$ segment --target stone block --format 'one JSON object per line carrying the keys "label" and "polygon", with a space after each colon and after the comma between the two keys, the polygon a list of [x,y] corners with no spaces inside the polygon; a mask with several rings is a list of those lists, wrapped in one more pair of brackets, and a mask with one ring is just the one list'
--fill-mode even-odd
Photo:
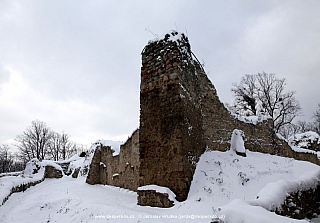
{"label": "stone block", "polygon": [[165,208],[169,208],[174,206],[174,201],[173,201],[169,199],[169,195],[166,193],[161,193],[157,192],[154,190],[138,190],[138,205],[145,206],[158,207]]}
{"label": "stone block", "polygon": [[54,168],[56,167],[50,166],[45,166],[45,172],[44,177],[47,178],[62,178],[63,176],[63,172],[61,170]]}

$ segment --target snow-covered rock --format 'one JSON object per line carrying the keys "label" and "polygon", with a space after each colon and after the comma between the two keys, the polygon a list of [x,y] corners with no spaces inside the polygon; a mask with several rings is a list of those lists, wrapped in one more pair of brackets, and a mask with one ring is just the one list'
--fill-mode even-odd
{"label": "snow-covered rock", "polygon": [[41,164],[43,167],[48,166],[50,166],[60,171],[63,171],[62,167],[54,161],[50,160],[42,160]]}
{"label": "snow-covered rock", "polygon": [[227,105],[225,103],[224,107],[229,111],[230,115],[234,117],[236,119],[245,123],[248,123],[256,125],[259,123],[266,121],[273,118],[271,116],[267,114],[262,114],[264,113],[255,116],[255,115],[250,116],[246,116],[240,115],[236,113]]}
{"label": "snow-covered rock", "polygon": [[271,223],[269,222],[282,223],[303,222],[308,223],[304,220],[297,220],[282,216],[275,214],[274,212],[270,212],[263,208],[259,206],[253,206],[249,204],[245,201],[241,199],[236,199],[228,204],[219,208],[215,213],[218,216],[224,216],[223,221],[215,221],[217,222],[240,223],[244,222],[253,223],[257,222],[262,223]]}
{"label": "snow-covered rock", "polygon": [[299,191],[305,191],[311,188],[317,187],[320,183],[320,169],[314,169],[316,170],[311,170],[305,173],[297,179],[293,180],[280,180],[275,182],[269,183],[258,193],[256,199],[252,200],[250,204],[263,207],[270,211],[275,211],[276,209],[280,209],[286,197],[290,194],[295,193]]}
{"label": "snow-covered rock", "polygon": [[302,149],[312,150],[316,151],[320,149],[320,136],[315,132],[309,131],[307,132],[299,134],[296,134],[292,136],[288,139],[288,142],[291,147],[294,147]]}
{"label": "snow-covered rock", "polygon": [[234,129],[232,135],[231,139],[231,143],[230,150],[236,152],[236,154],[240,155],[245,157],[246,156],[246,152],[244,144],[243,135],[244,135],[243,131],[236,129]]}
{"label": "snow-covered rock", "polygon": [[137,190],[143,191],[144,190],[153,190],[157,192],[157,193],[168,194],[170,200],[174,202],[177,202],[175,198],[176,197],[175,193],[170,190],[169,188],[156,185],[148,185],[139,187],[138,188]]}
{"label": "snow-covered rock", "polygon": [[26,165],[26,167],[24,171],[23,170],[23,174],[28,175],[37,174],[41,167],[42,166],[40,162],[37,158],[34,158],[30,160]]}

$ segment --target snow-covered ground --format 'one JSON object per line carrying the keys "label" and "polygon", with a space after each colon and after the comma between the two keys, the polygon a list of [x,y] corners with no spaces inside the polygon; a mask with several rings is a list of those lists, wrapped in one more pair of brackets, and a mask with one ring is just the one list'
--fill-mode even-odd
{"label": "snow-covered ground", "polygon": [[[228,222],[308,222],[304,220],[300,221],[280,216],[268,211],[262,207],[250,205],[267,184],[281,180],[290,183],[302,178],[312,171],[320,171],[320,167],[311,163],[275,156],[247,151],[247,157],[237,156],[234,151],[220,152],[214,151],[204,153],[200,158],[187,200],[183,202],[176,202],[174,207],[166,209],[137,206],[137,193],[128,190],[110,186],[98,185],[89,185],[85,183],[85,177],[74,178],[66,176],[60,179],[47,179],[43,182],[23,192],[13,194],[5,204],[0,207],[0,223],[43,222],[140,222],[206,222],[210,223],[215,215]],[[269,191],[271,197],[273,191]]]}
{"label": "snow-covered ground", "polygon": [[[0,178],[0,207],[2,203],[6,198],[8,196],[10,196],[11,190],[11,189],[20,185],[29,183],[36,182],[42,180],[42,179],[44,175],[44,169],[41,169],[37,174],[31,175],[26,175],[22,174],[18,176],[7,176]],[[1,217],[1,213],[0,211],[0,215]]]}

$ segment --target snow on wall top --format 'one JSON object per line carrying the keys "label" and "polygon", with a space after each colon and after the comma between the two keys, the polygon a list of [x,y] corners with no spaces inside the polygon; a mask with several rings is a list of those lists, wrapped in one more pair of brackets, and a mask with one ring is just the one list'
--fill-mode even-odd
{"label": "snow on wall top", "polygon": [[102,145],[106,146],[110,146],[113,151],[114,149],[113,156],[114,156],[118,155],[120,152],[120,146],[124,143],[120,141],[105,140],[101,140],[99,141],[103,144]]}
{"label": "snow on wall top", "polygon": [[106,146],[110,146],[111,148],[114,152],[113,151],[113,156],[117,156],[120,152],[120,146],[123,145],[123,142],[119,141],[107,140],[98,140],[94,143],[93,144],[90,149],[91,153],[93,154],[96,148],[98,148],[99,145]]}
{"label": "snow on wall top", "polygon": [[67,159],[58,161],[55,161],[55,163],[60,164],[68,163],[79,160],[81,157],[80,158],[78,154],[76,154],[71,157]]}
{"label": "snow on wall top", "polygon": [[272,118],[270,115],[266,114],[260,114],[256,116],[244,116],[237,114],[227,106],[225,105],[223,106],[229,111],[230,115],[234,117],[236,119],[245,123],[248,123],[256,125],[257,124]]}
{"label": "snow on wall top", "polygon": [[44,166],[49,166],[53,167],[58,170],[61,170],[63,174],[63,172],[62,167],[53,161],[49,160],[42,160],[41,164],[44,168]]}
{"label": "snow on wall top", "polygon": [[172,32],[169,32],[163,36],[164,37],[158,38],[158,37],[154,39],[149,41],[147,46],[144,49],[142,53],[144,53],[145,49],[150,45],[151,45],[162,42],[167,42],[167,43],[171,42],[175,44],[179,49],[182,54],[187,55],[188,55],[188,57],[192,58],[191,53],[191,47],[189,43],[188,37],[183,33],[178,32],[174,30],[170,31]]}
{"label": "snow on wall top", "polygon": [[160,41],[161,40],[170,41],[179,43],[188,39],[186,37],[183,33],[178,32],[174,30],[173,30],[171,31],[170,31],[166,34],[163,36],[159,38],[160,37],[156,37],[155,39],[149,41],[148,44],[149,44]]}
{"label": "snow on wall top", "polygon": [[235,114],[231,114],[234,115],[232,116],[239,120],[246,123],[250,123],[255,125],[262,122],[272,118],[268,115],[264,115],[252,116],[243,116]]}
{"label": "snow on wall top", "polygon": [[137,190],[143,191],[144,190],[153,190],[159,193],[166,194],[168,194],[170,200],[175,202],[175,203],[177,202],[175,198],[176,197],[175,193],[170,190],[172,189],[169,189],[169,188],[156,185],[147,185],[139,187],[138,188]]}
{"label": "snow on wall top", "polygon": [[312,131],[309,131],[304,133],[298,134],[296,134],[290,137],[288,141],[289,141],[289,144],[302,148],[307,148],[312,144],[310,143],[315,143],[320,144],[320,137],[317,133]]}
{"label": "snow on wall top", "polygon": [[294,134],[296,135],[292,136],[287,140],[289,145],[293,151],[303,153],[309,153],[316,154],[320,161],[320,151],[315,151],[309,148],[315,143],[319,145],[320,143],[320,136],[315,132],[309,131],[304,133],[298,134]]}
{"label": "snow on wall top", "polygon": [[317,152],[313,150],[300,148],[300,147],[293,146],[289,144],[289,145],[293,151],[301,153],[307,153],[316,154],[318,157],[320,161],[320,152]]}

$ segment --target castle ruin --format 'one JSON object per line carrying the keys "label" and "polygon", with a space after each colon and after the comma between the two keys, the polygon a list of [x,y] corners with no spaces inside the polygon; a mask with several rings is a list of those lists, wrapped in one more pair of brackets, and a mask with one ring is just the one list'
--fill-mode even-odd
{"label": "castle ruin", "polygon": [[167,194],[162,194],[153,190],[141,190],[137,188],[148,185],[156,185],[169,188],[176,196],[176,200],[181,201],[186,200],[198,160],[206,149],[224,151],[229,150],[231,135],[234,129],[241,129],[245,136],[245,147],[249,150],[310,161],[319,165],[319,159],[315,154],[294,152],[287,143],[276,136],[270,119],[262,120],[256,124],[243,122],[234,117],[221,102],[214,87],[206,75],[204,70],[192,52],[188,39],[185,35],[174,31],[166,35],[163,39],[151,41],[146,45],[142,52],[141,82],[140,89],[140,126],[121,148],[120,155],[113,156],[111,148],[106,146],[102,146],[96,150],[92,161],[86,183],[93,184],[106,184],[138,191],[138,204],[162,207],[169,207],[173,205],[168,199]]}

